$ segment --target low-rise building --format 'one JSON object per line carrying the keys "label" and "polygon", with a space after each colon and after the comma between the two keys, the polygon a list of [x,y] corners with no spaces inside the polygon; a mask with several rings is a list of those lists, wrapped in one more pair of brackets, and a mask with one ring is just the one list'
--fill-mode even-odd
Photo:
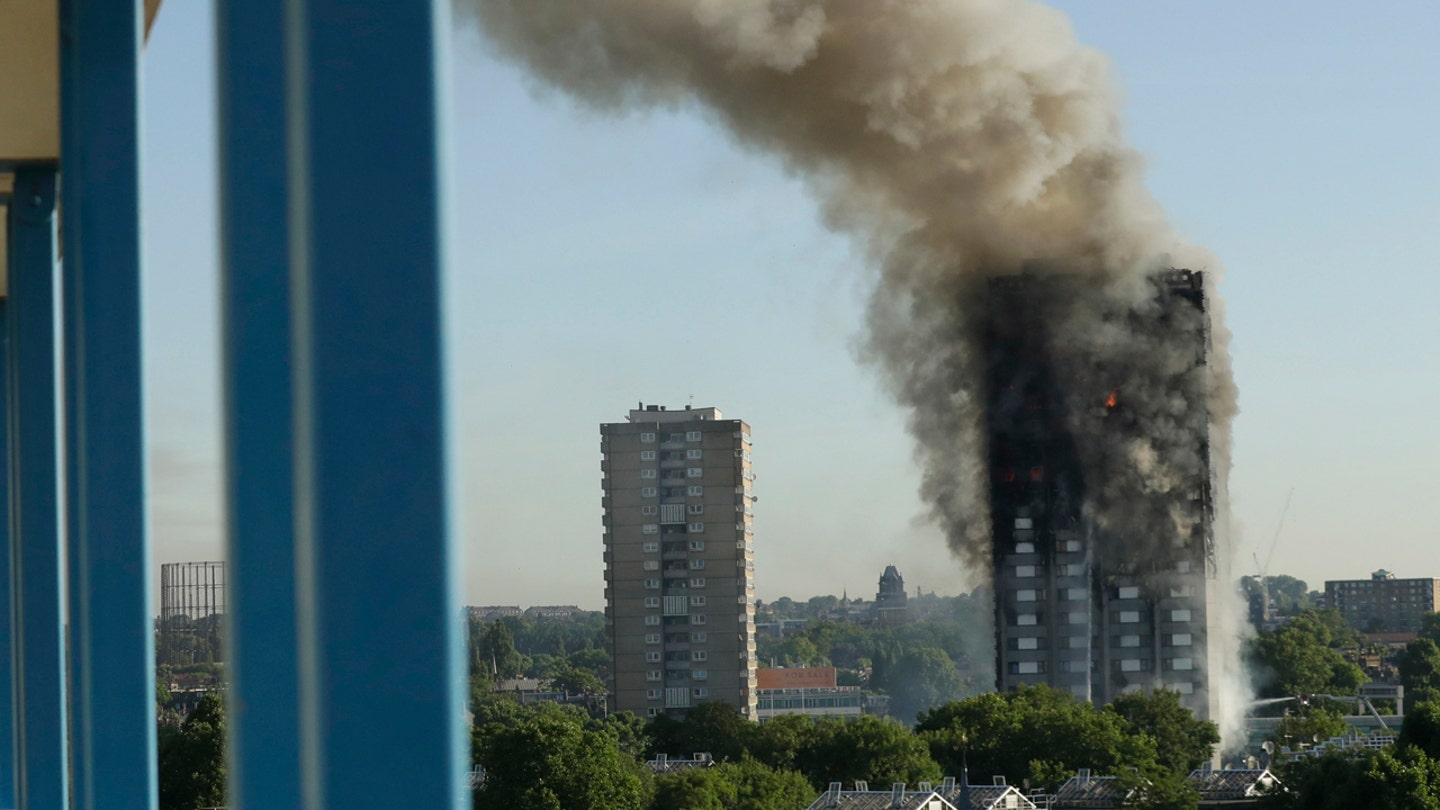
{"label": "low-rise building", "polygon": [[1199,793],[1199,808],[1258,808],[1264,796],[1279,790],[1280,786],[1279,780],[1266,768],[1250,769],[1219,769],[1203,768],[1190,772],[1186,782]]}
{"label": "low-rise building", "polygon": [[845,790],[840,782],[833,782],[826,791],[809,806],[806,810],[1036,810],[1036,805],[1015,788],[1005,784],[1003,777],[997,777],[994,783],[989,785],[967,785],[957,783],[954,777],[947,777],[939,788],[927,782],[919,782],[915,790],[908,789],[907,783],[894,783],[889,790],[871,790],[865,781],[856,781],[853,789]]}
{"label": "low-rise building", "polygon": [[1325,581],[1326,604],[1336,609],[1351,627],[1363,632],[1417,632],[1421,627],[1425,615],[1436,611],[1440,603],[1440,578],[1419,578],[1399,579],[1392,573],[1383,569],[1373,573],[1369,579]]}
{"label": "low-rise building", "polygon": [[762,721],[783,714],[803,714],[813,716],[830,716],[853,717],[863,713],[865,698],[858,687],[838,687],[836,670],[831,667],[757,669],[757,718]]}
{"label": "low-rise building", "polygon": [[713,756],[707,752],[696,752],[690,758],[674,757],[662,753],[653,758],[645,763],[655,776],[711,767],[715,764]]}

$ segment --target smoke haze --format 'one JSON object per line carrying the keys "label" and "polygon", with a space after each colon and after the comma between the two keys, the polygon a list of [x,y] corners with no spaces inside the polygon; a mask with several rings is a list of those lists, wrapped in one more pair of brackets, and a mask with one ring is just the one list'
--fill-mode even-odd
{"label": "smoke haze", "polygon": [[[1071,291],[1044,316],[1056,374],[1081,382],[1066,387],[1066,408],[1081,462],[1104,486],[1086,495],[1086,514],[1105,532],[1125,539],[1133,559],[1167,560],[1196,517],[1174,505],[1208,475],[1202,449],[1208,445],[1215,482],[1220,575],[1226,575],[1225,493],[1235,401],[1221,304],[1215,294],[1219,262],[1175,234],[1143,181],[1143,160],[1124,142],[1117,96],[1104,55],[1078,44],[1065,16],[1052,9],[1022,0],[460,0],[495,51],[594,108],[615,111],[646,106],[694,108],[747,147],[776,158],[810,185],[829,226],[858,240],[877,272],[863,347],[891,393],[905,407],[923,474],[922,495],[957,556],[983,581],[992,561],[984,381],[988,278],[1019,273],[1028,259],[1053,259]],[[1193,346],[1172,336],[1206,328],[1200,313],[1160,317],[1152,274],[1169,265],[1206,271],[1209,361],[1198,365]],[[1118,388],[1128,422],[1122,434],[1107,426],[1106,394]],[[1229,580],[1221,580],[1220,599],[1228,602]]]}

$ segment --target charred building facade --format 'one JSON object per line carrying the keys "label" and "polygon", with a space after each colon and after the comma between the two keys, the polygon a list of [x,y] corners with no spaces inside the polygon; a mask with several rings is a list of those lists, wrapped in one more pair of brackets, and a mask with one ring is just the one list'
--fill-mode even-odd
{"label": "charred building facade", "polygon": [[1203,718],[1219,714],[1210,686],[1215,571],[1206,369],[1209,335],[1202,273],[1173,269],[1150,278],[1145,288],[1122,307],[1070,275],[1029,273],[991,280],[984,338],[986,376],[985,427],[988,439],[998,688],[1044,682],[1101,705],[1123,692],[1164,687],[1181,693],[1183,702]]}

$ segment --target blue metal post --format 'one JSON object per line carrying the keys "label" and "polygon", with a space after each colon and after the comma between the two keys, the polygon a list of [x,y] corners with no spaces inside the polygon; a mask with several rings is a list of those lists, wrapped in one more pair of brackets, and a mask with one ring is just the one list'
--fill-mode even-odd
{"label": "blue metal post", "polygon": [[68,801],[68,775],[60,495],[56,270],[55,168],[50,166],[18,168],[9,213],[9,376],[10,491],[11,565],[16,574],[11,601],[11,624],[14,629],[16,753],[16,796],[18,808],[65,808]]}
{"label": "blue metal post", "polygon": [[459,561],[449,526],[441,304],[443,259],[440,52],[449,35],[445,0],[291,0],[287,22],[292,297],[294,334],[296,522],[303,795],[306,808],[388,807],[460,808],[469,804],[464,785],[461,619],[457,595]]}
{"label": "blue metal post", "polygon": [[75,810],[150,809],[156,803],[154,674],[150,555],[145,516],[145,459],[142,409],[139,184],[139,61],[142,21],[141,0],[61,0],[61,55],[65,361],[73,720],[72,767]]}
{"label": "blue metal post", "polygon": [[285,89],[284,9],[282,0],[227,0],[216,7],[221,205],[224,425],[228,519],[229,610],[227,616],[229,696],[229,806],[236,809],[297,810],[301,806],[296,635],[291,350]]}
{"label": "blue metal post", "polygon": [[[9,499],[10,488],[9,467],[9,369],[8,304],[4,297],[0,297],[0,808],[16,808],[15,773],[15,755],[16,747],[14,671],[13,637],[11,615],[11,597],[17,590],[13,575]],[[0,223],[0,227],[6,227],[8,223]]]}

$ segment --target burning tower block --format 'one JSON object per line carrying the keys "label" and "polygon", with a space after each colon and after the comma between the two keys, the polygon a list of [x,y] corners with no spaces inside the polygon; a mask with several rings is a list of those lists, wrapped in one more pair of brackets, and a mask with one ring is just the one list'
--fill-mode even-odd
{"label": "burning tower block", "polygon": [[1074,275],[1029,272],[990,280],[984,338],[986,429],[988,444],[998,688],[1045,682],[1100,705],[1127,691],[1169,688],[1202,718],[1219,716],[1208,673],[1220,671],[1208,639],[1218,639],[1213,521],[1207,370],[1209,332],[1203,273],[1172,269],[1142,280],[1123,296]]}

